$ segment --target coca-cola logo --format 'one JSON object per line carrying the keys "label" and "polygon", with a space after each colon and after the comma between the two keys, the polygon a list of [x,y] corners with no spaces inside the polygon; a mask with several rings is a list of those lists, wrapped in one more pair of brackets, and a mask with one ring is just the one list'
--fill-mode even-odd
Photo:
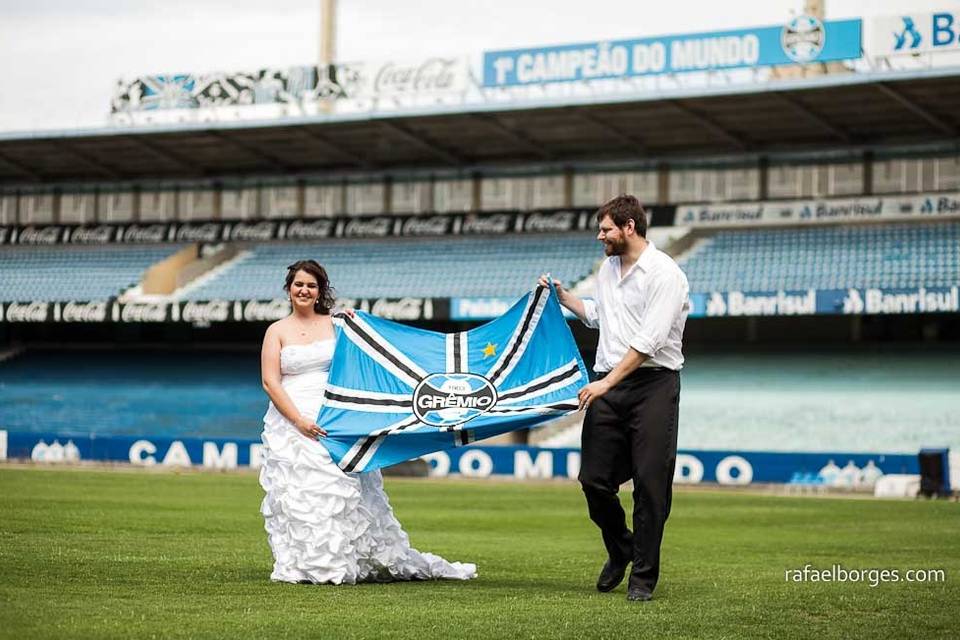
{"label": "coca-cola logo", "polygon": [[374,92],[380,94],[405,94],[448,91],[458,86],[457,59],[441,58],[430,58],[417,65],[402,65],[391,63],[383,65],[375,75],[373,86]]}
{"label": "coca-cola logo", "polygon": [[524,229],[527,231],[544,232],[565,231],[570,231],[574,229],[576,220],[576,215],[571,212],[548,213],[550,214],[538,213],[532,213],[527,216],[524,223]]}
{"label": "coca-cola logo", "polygon": [[366,219],[355,219],[351,220],[344,225],[342,233],[344,237],[385,237],[389,235],[391,224],[391,218],[387,217],[377,217]]}
{"label": "coca-cola logo", "polygon": [[200,324],[208,324],[212,322],[224,322],[228,320],[230,316],[230,305],[228,301],[214,300],[215,301],[197,302],[191,301],[184,304],[180,313],[182,321]]}
{"label": "coca-cola logo", "polygon": [[63,228],[58,226],[47,226],[38,228],[30,226],[23,228],[20,232],[18,242],[22,244],[47,245],[57,244],[59,242],[63,232]]}
{"label": "coca-cola logo", "polygon": [[461,231],[464,234],[500,234],[507,233],[511,227],[511,216],[508,214],[496,214],[488,216],[480,216],[473,214],[469,214],[463,220]]}
{"label": "coca-cola logo", "polygon": [[95,301],[91,302],[68,302],[63,305],[61,312],[61,320],[65,322],[104,322],[107,318],[108,302],[104,301]]}
{"label": "coca-cola logo", "polygon": [[268,301],[250,301],[244,304],[243,309],[243,319],[247,321],[274,321],[282,318],[286,316],[290,313],[290,305],[288,300],[284,299],[275,299]]}
{"label": "coca-cola logo", "polygon": [[309,239],[326,238],[330,236],[333,226],[333,221],[329,220],[316,220],[318,221],[307,222],[295,221],[290,223],[287,228],[286,235],[287,239]]}
{"label": "coca-cola logo", "polygon": [[124,322],[165,322],[167,319],[168,305],[165,303],[128,303],[121,306],[120,318]]}
{"label": "coca-cola logo", "polygon": [[217,242],[220,238],[222,227],[219,223],[214,222],[197,225],[183,224],[176,230],[176,237],[178,241],[189,242]]}
{"label": "coca-cola logo", "polygon": [[36,302],[22,303],[12,302],[7,306],[6,315],[7,322],[46,322],[49,316],[50,303],[46,302],[34,301]]}
{"label": "coca-cola logo", "polygon": [[264,241],[273,239],[276,234],[276,223],[267,221],[253,224],[239,223],[232,228],[230,235],[233,240]]}
{"label": "coca-cola logo", "polygon": [[114,233],[114,227],[103,225],[93,227],[80,227],[75,229],[71,235],[70,242],[79,244],[108,243],[112,241]]}
{"label": "coca-cola logo", "polygon": [[409,320],[432,319],[432,301],[416,298],[408,297],[399,299],[376,299],[371,306],[371,313],[383,318],[393,320]]}
{"label": "coca-cola logo", "polygon": [[137,225],[128,225],[119,236],[122,242],[137,243],[141,243],[161,242],[165,241],[168,225],[164,224],[146,225],[145,226]]}
{"label": "coca-cola logo", "polygon": [[359,298],[347,298],[339,297],[335,308],[337,313],[347,309],[357,310],[369,313],[371,309],[371,300]]}
{"label": "coca-cola logo", "polygon": [[448,233],[452,219],[452,216],[442,215],[422,218],[411,218],[405,221],[402,227],[402,233],[405,235],[418,236],[438,236]]}

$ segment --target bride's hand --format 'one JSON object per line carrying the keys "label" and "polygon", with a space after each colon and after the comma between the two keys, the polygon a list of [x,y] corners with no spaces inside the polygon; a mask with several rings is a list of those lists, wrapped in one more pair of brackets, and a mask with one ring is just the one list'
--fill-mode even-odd
{"label": "bride's hand", "polygon": [[324,437],[327,435],[327,431],[310,420],[305,418],[301,418],[294,425],[304,436],[312,439],[316,439],[319,437]]}

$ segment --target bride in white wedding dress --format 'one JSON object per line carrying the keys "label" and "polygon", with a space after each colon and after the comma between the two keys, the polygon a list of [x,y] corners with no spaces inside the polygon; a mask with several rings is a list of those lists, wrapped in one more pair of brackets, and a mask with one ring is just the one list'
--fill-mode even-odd
{"label": "bride in white wedding dress", "polygon": [[346,475],[331,459],[321,439],[327,433],[314,422],[320,408],[334,346],[334,331],[329,313],[333,300],[326,273],[318,263],[309,259],[289,266],[285,286],[290,296],[293,309],[291,315],[271,325],[265,334],[261,357],[263,385],[271,401],[264,419],[262,464],[259,481],[266,494],[260,507],[274,559],[272,581],[347,584],[369,581],[448,579],[466,580],[476,576],[476,565],[447,561],[435,555],[414,550],[390,507],[379,471]]}

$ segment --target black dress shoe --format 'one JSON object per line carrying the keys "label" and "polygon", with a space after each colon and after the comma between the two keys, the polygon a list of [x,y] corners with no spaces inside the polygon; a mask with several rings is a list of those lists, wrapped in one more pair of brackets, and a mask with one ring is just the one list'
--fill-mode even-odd
{"label": "black dress shoe", "polygon": [[601,570],[596,586],[599,592],[609,592],[616,588],[623,580],[629,562],[618,563],[609,558]]}
{"label": "black dress shoe", "polygon": [[627,600],[633,602],[643,602],[652,600],[652,594],[650,591],[640,587],[629,587],[627,594]]}

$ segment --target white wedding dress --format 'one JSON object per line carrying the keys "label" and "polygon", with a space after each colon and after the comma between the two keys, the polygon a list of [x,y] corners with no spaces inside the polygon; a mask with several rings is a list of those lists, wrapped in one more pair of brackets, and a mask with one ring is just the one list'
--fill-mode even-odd
{"label": "white wedding dress", "polygon": [[[411,547],[407,536],[394,515],[384,490],[380,471],[346,475],[332,460],[322,442],[304,437],[271,403],[264,418],[262,467],[260,473],[260,483],[266,494],[261,507],[269,542],[275,562],[271,577],[273,581],[348,584],[370,581],[449,579],[467,580],[476,576],[476,565],[449,562],[433,554],[419,552]],[[288,345],[281,350],[282,385],[303,416],[314,417],[318,415],[335,342],[330,339],[305,345]]]}

